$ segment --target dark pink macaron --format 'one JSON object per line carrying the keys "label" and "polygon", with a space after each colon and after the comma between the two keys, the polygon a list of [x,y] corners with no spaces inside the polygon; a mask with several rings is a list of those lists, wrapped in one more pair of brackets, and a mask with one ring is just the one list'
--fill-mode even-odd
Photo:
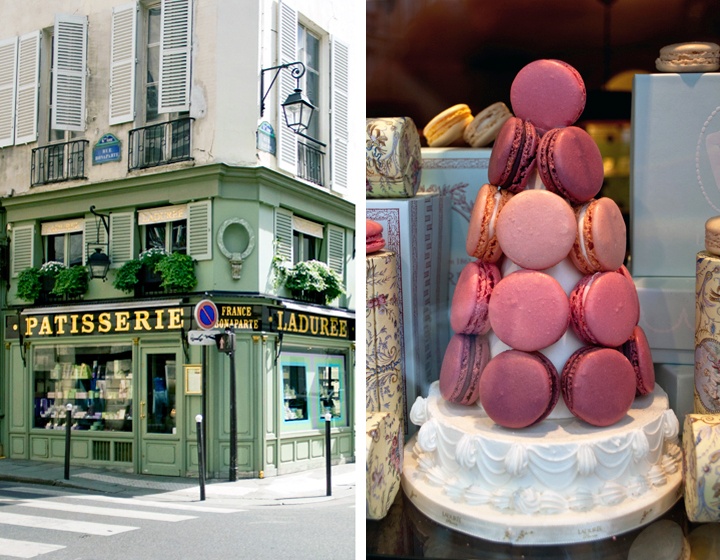
{"label": "dark pink macaron", "polygon": [[502,342],[515,349],[531,352],[545,348],[558,341],[567,330],[570,319],[570,308],[568,298],[560,283],[549,275],[539,271],[519,270],[504,277],[495,287],[490,300],[489,311],[490,324],[494,332]]}
{"label": "dark pink macaron", "polygon": [[537,166],[542,181],[547,189],[564,197],[574,204],[583,203],[595,197],[601,189],[604,178],[603,160],[599,148],[591,136],[583,129],[573,126],[562,128],[555,128],[548,131],[541,139],[537,155]]}
{"label": "dark pink macaron", "polygon": [[620,350],[630,362],[634,369],[636,381],[636,391],[638,395],[645,395],[650,393],[654,390],[655,382],[655,374],[651,351],[645,334],[643,330],[640,326],[636,326],[631,336],[622,346]]}
{"label": "dark pink macaron", "polygon": [[616,348],[625,343],[631,336],[639,318],[638,299],[635,286],[618,272],[599,272],[594,274],[584,276],[573,289],[570,295],[570,305],[573,330],[579,338],[587,343]]}
{"label": "dark pink macaron", "polygon": [[479,191],[474,203],[470,219],[466,241],[466,250],[468,255],[487,262],[497,262],[503,254],[498,241],[496,230],[497,219],[504,205],[509,201],[513,194],[508,191],[486,183]]}
{"label": "dark pink macaron", "polygon": [[385,241],[382,235],[383,226],[377,222],[366,218],[366,254],[370,254],[381,250],[385,245]]}
{"label": "dark pink macaron", "polygon": [[516,350],[507,350],[492,358],[486,367],[480,380],[480,402],[487,415],[496,423],[507,428],[518,429],[538,423],[550,414],[559,400],[560,391],[557,371],[549,359],[539,352],[528,353]]}
{"label": "dark pink macaron", "polygon": [[536,154],[539,141],[539,136],[532,124],[512,116],[505,123],[500,130],[494,144],[488,166],[488,176],[490,183],[515,193],[522,191],[526,187],[530,175],[536,166]]}
{"label": "dark pink macaron", "polygon": [[575,266],[584,274],[588,274],[600,271],[613,271],[621,267],[625,258],[627,237],[626,226],[621,212],[617,204],[611,198],[603,197],[598,199],[593,199],[575,208],[575,213],[577,224],[577,234],[570,255]]}
{"label": "dark pink macaron", "polygon": [[496,264],[474,261],[464,267],[458,279],[452,300],[450,317],[452,330],[456,333],[473,334],[485,334],[490,329],[489,314],[489,303],[494,287],[501,279],[501,274]]}
{"label": "dark pink macaron", "polygon": [[510,96],[513,112],[519,118],[531,121],[542,135],[552,128],[569,126],[578,120],[584,109],[586,101],[586,90],[584,82],[578,71],[566,62],[552,59],[541,59],[530,63],[521,69],[516,76],[511,86]]}
{"label": "dark pink macaron", "polygon": [[567,257],[572,248],[577,236],[577,226],[574,212],[568,202],[558,195],[545,190],[526,190],[514,196],[505,204],[497,222],[497,236],[503,253],[520,267],[535,270],[543,270],[554,266]]}
{"label": "dark pink macaron", "polygon": [[489,361],[489,344],[486,336],[454,334],[448,343],[442,364],[439,379],[439,386],[442,397],[449,402],[465,405],[472,405],[478,400],[479,392],[479,382],[484,369]]}
{"label": "dark pink macaron", "polygon": [[561,388],[564,401],[571,413],[587,423],[601,427],[614,424],[623,418],[632,405],[636,392],[636,383],[633,367],[625,356],[615,349],[596,347],[583,347],[572,354],[564,366],[561,377]]}

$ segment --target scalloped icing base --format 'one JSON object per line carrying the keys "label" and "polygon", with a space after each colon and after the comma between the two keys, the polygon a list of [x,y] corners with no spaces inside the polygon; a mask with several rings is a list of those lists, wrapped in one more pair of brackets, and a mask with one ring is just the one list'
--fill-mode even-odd
{"label": "scalloped icing base", "polygon": [[439,487],[429,484],[422,473],[418,471],[418,465],[412,451],[416,436],[405,446],[405,458],[403,467],[402,486],[406,495],[423,514],[441,525],[479,538],[502,543],[540,545],[568,544],[598,540],[630,531],[651,522],[670,510],[682,495],[682,468],[668,477],[668,483],[647,492],[637,499],[627,500],[618,505],[597,507],[585,512],[574,511],[558,515],[526,515],[515,512],[505,513],[487,505],[471,505],[454,501]]}

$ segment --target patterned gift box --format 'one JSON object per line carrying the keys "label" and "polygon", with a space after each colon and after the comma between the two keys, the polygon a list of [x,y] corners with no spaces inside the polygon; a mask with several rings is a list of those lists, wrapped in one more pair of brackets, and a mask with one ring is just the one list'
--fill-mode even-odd
{"label": "patterned gift box", "polygon": [[397,417],[402,425],[407,417],[403,373],[401,362],[403,340],[400,319],[399,279],[397,269],[397,257],[394,252],[382,251],[366,257],[366,412],[388,412]]}
{"label": "patterned gift box", "polygon": [[[449,218],[449,207],[445,198],[438,193],[424,193],[409,199],[367,200],[366,216],[382,225],[387,249],[398,255],[398,292],[401,304],[399,321],[402,343],[400,350],[401,369],[404,376],[406,403],[412,403],[417,396],[425,395],[431,382],[438,378],[444,352],[450,337],[448,284]],[[414,431],[414,425],[410,425],[409,430]]]}
{"label": "patterned gift box", "polygon": [[394,414],[383,412],[368,413],[366,415],[366,518],[373,520],[383,519],[388,512],[400,487],[400,482],[403,460],[403,439],[401,422]]}
{"label": "patterned gift box", "polygon": [[685,505],[688,518],[691,522],[720,522],[720,501],[717,496],[720,488],[720,467],[718,461],[720,457],[720,415],[714,414],[688,414],[685,418],[683,432],[685,491]]}
{"label": "patterned gift box", "polygon": [[420,140],[416,125],[410,117],[366,119],[366,198],[401,198],[414,196],[419,188],[422,165]]}

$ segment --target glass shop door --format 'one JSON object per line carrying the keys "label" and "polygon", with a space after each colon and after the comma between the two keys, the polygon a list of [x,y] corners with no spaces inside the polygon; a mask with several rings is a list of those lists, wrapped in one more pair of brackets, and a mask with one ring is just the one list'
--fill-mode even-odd
{"label": "glass shop door", "polygon": [[143,474],[179,476],[181,472],[182,459],[180,429],[182,425],[179,413],[182,393],[181,358],[180,353],[173,347],[146,349],[141,350],[141,361],[139,385],[140,395],[140,470]]}

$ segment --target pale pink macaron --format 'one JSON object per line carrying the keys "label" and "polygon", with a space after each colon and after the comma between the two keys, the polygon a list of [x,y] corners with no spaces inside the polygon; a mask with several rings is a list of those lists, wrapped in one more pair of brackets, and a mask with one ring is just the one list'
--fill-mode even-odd
{"label": "pale pink macaron", "polygon": [[453,295],[451,306],[451,328],[455,333],[474,334],[485,334],[490,328],[489,315],[489,302],[494,288],[501,279],[501,274],[496,264],[474,261],[464,267],[459,277]]}
{"label": "pale pink macaron", "polygon": [[502,342],[515,349],[531,352],[543,349],[558,341],[567,330],[570,319],[570,306],[568,298],[560,283],[549,275],[539,271],[519,270],[504,277],[495,287],[490,300],[489,313],[490,323],[493,331]]}
{"label": "pale pink macaron", "polygon": [[626,252],[627,233],[623,216],[617,204],[611,198],[604,197],[597,199],[593,199],[574,208],[577,222],[577,233],[570,256],[576,267],[584,274],[588,274],[600,271],[611,271],[616,270],[622,266]]}
{"label": "pale pink macaron", "polygon": [[465,405],[472,405],[478,400],[479,392],[479,384],[482,373],[490,358],[489,345],[487,336],[459,334],[454,334],[447,346],[441,368],[439,379],[439,386],[442,397],[449,402]]}
{"label": "pale pink macaron", "polygon": [[590,344],[616,348],[625,343],[631,336],[639,318],[638,299],[635,285],[619,272],[601,272],[584,276],[578,283],[570,294],[570,304],[573,330],[579,338]]}
{"label": "pale pink macaron", "polygon": [[466,241],[466,250],[469,255],[487,262],[497,262],[503,254],[498,241],[496,229],[497,219],[504,205],[512,198],[513,194],[508,191],[486,183],[478,193],[475,200],[470,219]]}
{"label": "pale pink macaron", "polygon": [[575,215],[569,203],[558,195],[545,190],[526,190],[517,194],[505,204],[497,222],[497,236],[503,253],[515,263],[523,268],[541,270],[552,267],[567,257],[572,248],[576,238],[577,230]]}

